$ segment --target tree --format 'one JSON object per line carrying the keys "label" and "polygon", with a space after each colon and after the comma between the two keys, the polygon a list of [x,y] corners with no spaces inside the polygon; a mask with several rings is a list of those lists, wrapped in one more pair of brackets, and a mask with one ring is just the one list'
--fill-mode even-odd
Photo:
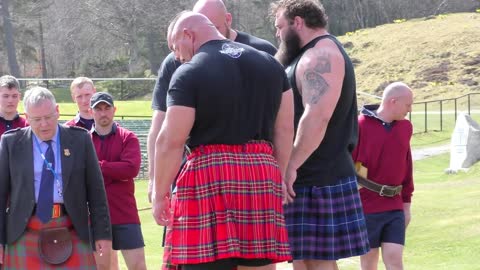
{"label": "tree", "polygon": [[5,47],[7,51],[7,55],[9,68],[12,75],[16,77],[20,77],[20,71],[16,56],[16,53],[14,37],[14,31],[12,23],[12,19],[10,15],[9,8],[9,0],[0,0],[0,10],[3,20],[4,37]]}

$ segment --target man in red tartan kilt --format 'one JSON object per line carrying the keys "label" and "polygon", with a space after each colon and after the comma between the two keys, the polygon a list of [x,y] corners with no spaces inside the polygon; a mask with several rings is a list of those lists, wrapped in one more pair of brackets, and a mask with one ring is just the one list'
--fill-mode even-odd
{"label": "man in red tartan kilt", "polygon": [[[168,92],[166,118],[156,142],[155,187],[153,198],[153,215],[158,225],[171,226],[171,263],[184,270],[217,269],[224,270],[249,267],[260,269],[272,269],[271,264],[291,259],[282,207],[285,192],[282,179],[292,147],[293,135],[293,95],[282,67],[271,55],[256,50],[248,46],[225,39],[205,16],[197,13],[184,12],[172,22],[168,36],[169,44],[177,59],[184,63],[173,75]],[[178,175],[176,196],[170,207],[170,187],[179,170],[185,143],[190,150],[186,163]]]}
{"label": "man in red tartan kilt", "polygon": [[0,218],[0,265],[6,269],[96,269],[93,253],[90,242],[90,226],[93,230],[92,235],[97,250],[105,250],[103,256],[108,257],[111,246],[111,228],[107,202],[102,176],[90,136],[86,129],[75,127],[67,127],[58,124],[59,110],[51,91],[41,87],[36,87],[26,92],[24,100],[25,113],[30,126],[8,131],[2,136],[0,146]]}

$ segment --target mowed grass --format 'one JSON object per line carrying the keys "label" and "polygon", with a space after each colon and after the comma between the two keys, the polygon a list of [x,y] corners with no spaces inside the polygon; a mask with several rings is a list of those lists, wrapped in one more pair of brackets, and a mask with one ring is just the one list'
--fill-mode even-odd
{"label": "mowed grass", "polygon": [[[477,258],[480,253],[480,184],[480,164],[476,164],[469,171],[448,175],[443,172],[449,166],[449,154],[444,154],[415,162],[414,166],[415,190],[412,202],[412,220],[407,232],[407,241],[404,255],[405,261],[405,269],[433,270],[446,269],[454,269],[469,270],[480,269]],[[143,232],[146,244],[145,249],[148,269],[159,269],[162,261],[163,251],[161,244],[164,228],[155,224],[150,209],[140,212]],[[150,206],[147,200],[147,181],[139,180],[136,183],[136,197],[139,208],[145,208]],[[352,270],[359,269],[359,258],[339,260],[340,269]],[[126,268],[120,255],[120,259],[122,270]],[[288,266],[282,265],[277,269],[288,269]],[[383,264],[378,269],[384,269]]]}
{"label": "mowed grass", "polygon": [[[442,118],[442,127],[440,124],[440,115],[438,114],[438,110],[428,111],[427,118],[427,133],[424,132],[425,128],[425,115],[421,108],[414,107],[415,113],[411,115],[411,120],[414,126],[414,131],[415,135],[412,139],[412,148],[418,148],[435,145],[448,144],[455,125],[455,115],[451,112],[446,112]],[[151,104],[150,100],[135,100],[131,101],[115,101],[115,105],[117,109],[116,115],[117,119],[123,118],[128,119],[150,119],[152,114]],[[61,116],[60,120],[69,120],[76,114],[77,110],[76,104],[69,102],[59,102],[59,108]],[[472,118],[478,122],[480,122],[480,113],[472,113]],[[23,105],[19,103],[19,111],[23,113]]]}

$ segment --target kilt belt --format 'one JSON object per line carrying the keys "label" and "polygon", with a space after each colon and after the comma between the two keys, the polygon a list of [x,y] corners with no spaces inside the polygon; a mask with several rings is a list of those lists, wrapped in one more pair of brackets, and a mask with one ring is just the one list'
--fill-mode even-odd
{"label": "kilt belt", "polygon": [[381,196],[389,197],[393,197],[401,193],[403,187],[402,185],[396,186],[382,185],[375,182],[357,174],[357,180],[359,185],[369,190],[377,193]]}

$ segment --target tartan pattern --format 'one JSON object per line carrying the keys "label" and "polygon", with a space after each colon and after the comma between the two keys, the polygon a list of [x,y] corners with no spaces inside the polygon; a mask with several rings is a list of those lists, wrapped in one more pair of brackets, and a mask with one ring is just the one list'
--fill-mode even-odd
{"label": "tartan pattern", "polygon": [[338,185],[319,187],[295,187],[296,196],[293,203],[284,206],[285,216],[291,249],[294,260],[336,260],[349,257],[363,255],[369,251],[369,245],[366,224],[358,191],[356,178],[354,176],[339,180]]}
{"label": "tartan pattern", "polygon": [[23,235],[13,244],[5,246],[5,251],[4,264],[2,269],[7,270],[11,269],[20,270],[29,270],[33,269],[40,270],[48,270],[52,269],[61,270],[74,270],[76,269],[81,270],[96,269],[95,261],[93,255],[92,250],[89,244],[81,241],[75,231],[72,228],[71,232],[73,247],[72,255],[66,262],[60,265],[51,265],[43,262],[38,253],[38,246],[39,230],[43,228],[72,227],[71,220],[66,216],[51,219],[48,223],[42,224],[38,217],[32,216],[29,221],[27,229]]}
{"label": "tartan pattern", "polygon": [[171,260],[175,265],[204,263],[226,258],[263,259],[271,259],[274,263],[291,259],[282,206],[282,182],[280,170],[272,154],[273,152],[271,145],[265,142],[253,142],[242,145],[217,145],[199,146],[187,157],[187,161],[177,179],[177,196],[174,209],[172,229],[172,237]]}
{"label": "tartan pattern", "polygon": [[[164,251],[162,264],[161,269],[164,270],[180,270],[180,267],[176,266],[171,263],[171,259],[172,237],[172,229],[171,225],[173,221],[173,216],[171,216],[170,222],[169,226],[165,227],[164,242]],[[176,198],[176,194],[172,194],[171,203],[171,208],[173,209],[175,208]]]}

